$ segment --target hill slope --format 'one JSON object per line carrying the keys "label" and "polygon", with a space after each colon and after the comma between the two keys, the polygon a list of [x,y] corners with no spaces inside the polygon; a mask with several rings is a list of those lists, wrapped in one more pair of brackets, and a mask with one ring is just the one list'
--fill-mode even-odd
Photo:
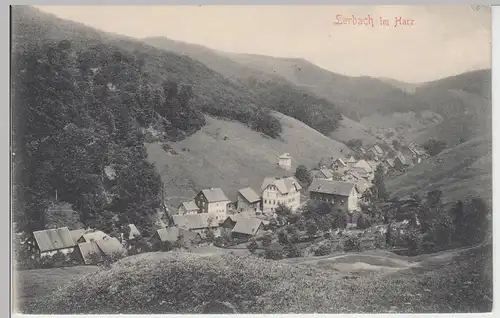
{"label": "hill slope", "polygon": [[[170,144],[178,155],[167,154],[159,143],[147,144],[148,160],[155,164],[164,182],[167,202],[170,207],[176,208],[180,202],[194,197],[198,191],[204,188],[221,187],[232,200],[236,200],[236,190],[249,186],[258,192],[265,177],[288,175],[293,175],[298,164],[303,164],[310,168],[315,167],[321,159],[329,160],[349,151],[346,146],[323,135],[295,119],[276,113],[283,127],[282,138],[278,139],[263,138],[259,133],[252,131],[243,125],[237,122],[219,120],[211,117],[206,118],[207,124],[199,131],[182,141]],[[287,172],[277,167],[277,157],[284,152],[292,154],[292,170]]]}
{"label": "hill slope", "polygon": [[[386,274],[381,274],[369,269],[370,254],[361,262],[354,252],[352,261],[346,260],[345,265],[358,266],[368,263],[364,268],[348,276],[327,266],[296,264],[260,259],[253,256],[239,257],[228,255],[200,255],[189,253],[150,253],[129,257],[114,264],[111,269],[85,276],[38,300],[26,308],[23,313],[42,314],[111,314],[222,313],[218,310],[206,311],[208,302],[224,302],[238,313],[269,314],[310,313],[387,313],[486,312],[492,310],[492,249],[490,245],[455,253],[451,258],[447,252],[425,258],[417,263],[412,258],[403,258],[415,265]],[[393,255],[392,259],[397,260],[403,257]],[[396,263],[406,263],[400,260]]]}
{"label": "hill slope", "polygon": [[412,167],[404,174],[388,181],[387,188],[391,195],[401,197],[417,193],[424,195],[427,191],[438,189],[442,191],[445,199],[449,201],[460,200],[464,200],[469,197],[480,196],[491,203],[492,197],[492,144],[491,135],[470,140],[455,147],[444,151],[439,155]]}
{"label": "hill slope", "polygon": [[262,107],[269,108],[299,120],[326,135],[335,130],[342,117],[337,105],[323,98],[318,97],[310,91],[294,84],[282,76],[249,67],[228,58],[225,53],[207,48],[199,45],[170,40],[164,37],[152,37],[143,39],[144,42],[159,48],[188,56],[199,61],[247,90],[252,94]]}

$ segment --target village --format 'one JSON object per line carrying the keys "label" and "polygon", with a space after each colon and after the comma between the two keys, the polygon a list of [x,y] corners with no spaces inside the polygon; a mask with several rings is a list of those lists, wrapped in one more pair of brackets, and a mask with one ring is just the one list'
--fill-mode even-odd
{"label": "village", "polygon": [[234,245],[247,243],[251,240],[268,235],[272,236],[276,228],[287,226],[287,221],[280,217],[280,213],[284,209],[298,216],[308,201],[329,203],[332,211],[339,211],[349,216],[351,228],[355,227],[352,215],[360,210],[363,193],[372,187],[375,172],[380,166],[385,175],[400,173],[412,165],[417,164],[426,158],[425,152],[415,143],[395,149],[388,140],[364,148],[360,147],[344,158],[332,158],[331,163],[320,162],[317,166],[306,170],[310,181],[298,180],[298,170],[293,176],[293,158],[288,152],[278,156],[276,164],[285,176],[270,176],[264,179],[259,190],[249,187],[238,189],[236,200],[230,200],[221,188],[209,188],[200,190],[192,200],[183,202],[173,212],[165,207],[166,220],[157,220],[154,234],[147,238],[143,236],[137,226],[133,224],[125,225],[119,235],[112,235],[99,229],[72,229],[65,227],[37,231],[24,238],[21,243],[31,260],[38,260],[59,255],[75,264],[87,265],[100,263],[105,259],[113,256],[130,254],[135,242],[140,239],[147,242],[157,250],[166,250],[161,247],[168,243],[167,251],[176,246],[200,246],[216,244],[220,247],[229,247],[227,241],[217,239],[229,236]]}

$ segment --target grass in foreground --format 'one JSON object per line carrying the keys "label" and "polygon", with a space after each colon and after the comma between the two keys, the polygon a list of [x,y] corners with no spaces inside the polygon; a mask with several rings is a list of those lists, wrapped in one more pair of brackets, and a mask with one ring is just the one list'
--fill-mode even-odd
{"label": "grass in foreground", "polygon": [[[431,257],[426,260],[419,259],[421,266],[409,268],[383,275],[345,275],[340,272],[307,264],[294,264],[259,259],[253,256],[239,257],[227,254],[205,256],[186,253],[149,253],[127,258],[115,264],[112,269],[85,276],[76,282],[30,304],[22,312],[32,314],[96,314],[139,313],[143,314],[176,313],[201,313],[208,301],[227,301],[235,307],[239,313],[357,313],[384,312],[480,312],[491,311],[492,284],[491,247],[474,249],[464,254],[448,258]],[[360,257],[352,257],[352,261],[358,262]]]}

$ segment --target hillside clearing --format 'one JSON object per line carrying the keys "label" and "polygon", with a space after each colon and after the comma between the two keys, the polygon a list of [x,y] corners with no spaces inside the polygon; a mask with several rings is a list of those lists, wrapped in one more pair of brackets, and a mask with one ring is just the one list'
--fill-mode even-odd
{"label": "hillside clearing", "polygon": [[[178,155],[167,154],[159,143],[146,144],[149,162],[154,163],[165,184],[165,194],[168,206],[175,208],[185,198],[191,198],[202,188],[221,187],[231,200],[236,200],[236,190],[249,186],[258,192],[265,177],[274,176],[293,175],[297,166],[303,164],[310,168],[315,167],[321,159],[330,160],[348,152],[348,148],[344,145],[323,135],[299,121],[275,112],[283,126],[282,139],[273,139],[267,138],[237,122],[218,119],[206,115],[206,125],[199,131],[182,141],[169,144]],[[277,168],[277,157],[284,152],[290,153],[293,159],[292,164],[292,170],[287,171]]]}
{"label": "hillside clearing", "polygon": [[492,149],[491,136],[484,136],[459,145],[451,149],[446,150],[437,156],[429,159],[409,169],[405,174],[396,177],[387,181],[387,187],[392,196],[402,197],[416,193],[423,195],[428,191],[438,189],[443,192],[443,197],[449,201],[458,200],[464,200],[471,197],[479,196],[487,201],[491,201],[492,195],[492,181],[491,177],[492,169],[492,158],[491,153]]}

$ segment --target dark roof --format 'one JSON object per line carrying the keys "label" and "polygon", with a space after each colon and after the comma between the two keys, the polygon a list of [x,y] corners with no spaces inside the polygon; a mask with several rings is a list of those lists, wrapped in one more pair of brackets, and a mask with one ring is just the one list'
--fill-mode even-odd
{"label": "dark roof", "polygon": [[332,180],[314,179],[310,187],[309,188],[309,192],[323,193],[328,194],[333,194],[343,196],[350,196],[352,189],[356,187],[356,185],[352,183]]}
{"label": "dark roof", "polygon": [[261,198],[252,188],[248,187],[243,189],[238,190],[239,194],[249,203],[253,203],[259,201],[260,201]]}
{"label": "dark roof", "polygon": [[254,218],[242,218],[238,220],[237,220],[236,224],[233,229],[232,232],[250,235],[255,235],[260,227],[263,223],[262,220]]}
{"label": "dark roof", "polygon": [[215,202],[226,201],[230,201],[225,194],[221,188],[212,188],[210,189],[205,189],[201,191],[209,202]]}

